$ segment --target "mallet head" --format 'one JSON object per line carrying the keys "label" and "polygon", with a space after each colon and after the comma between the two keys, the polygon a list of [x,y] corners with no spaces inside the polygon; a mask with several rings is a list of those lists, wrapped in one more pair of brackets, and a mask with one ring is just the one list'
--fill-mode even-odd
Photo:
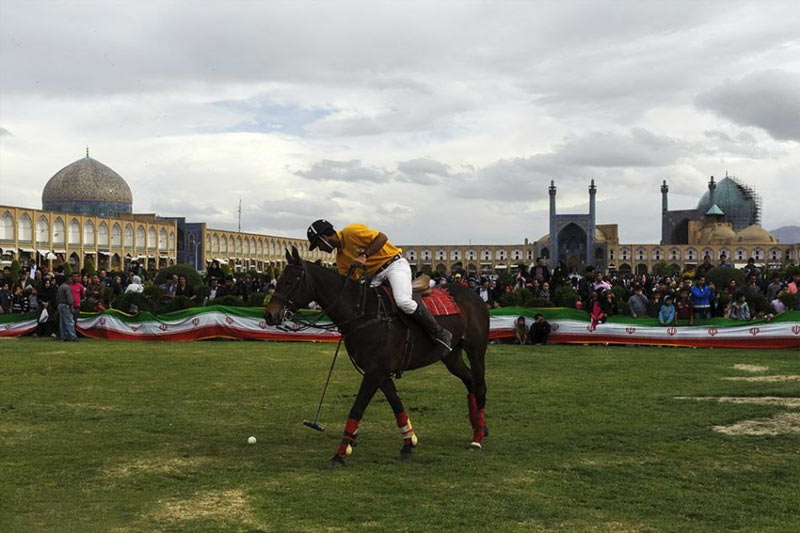
{"label": "mallet head", "polygon": [[324,428],[319,425],[318,423],[310,421],[304,420],[302,424],[306,426],[317,431],[322,432],[324,431]]}

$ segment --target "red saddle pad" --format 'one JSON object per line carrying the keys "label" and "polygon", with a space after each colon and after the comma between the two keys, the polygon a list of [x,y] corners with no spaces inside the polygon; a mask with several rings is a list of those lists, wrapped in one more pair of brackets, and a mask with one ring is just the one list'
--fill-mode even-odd
{"label": "red saddle pad", "polygon": [[[430,295],[422,297],[423,303],[433,316],[461,315],[460,309],[446,288],[433,288]],[[395,302],[391,290],[387,284],[382,284],[380,287],[393,311],[397,311]]]}
{"label": "red saddle pad", "polygon": [[447,289],[441,288],[433,288],[431,294],[428,296],[423,296],[422,299],[425,305],[434,316],[438,316],[455,315],[460,314],[460,310]]}

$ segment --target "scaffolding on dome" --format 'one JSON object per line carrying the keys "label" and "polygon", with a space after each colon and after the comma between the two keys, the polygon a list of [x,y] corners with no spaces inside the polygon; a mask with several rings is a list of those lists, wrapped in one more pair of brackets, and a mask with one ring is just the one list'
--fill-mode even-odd
{"label": "scaffolding on dome", "polygon": [[733,213],[726,213],[730,218],[743,219],[747,219],[747,225],[760,225],[761,217],[762,199],[757,193],[754,187],[744,182],[735,176],[726,174],[726,177],[730,178],[739,188],[747,199],[753,202],[755,209],[752,210],[748,209],[737,210]]}

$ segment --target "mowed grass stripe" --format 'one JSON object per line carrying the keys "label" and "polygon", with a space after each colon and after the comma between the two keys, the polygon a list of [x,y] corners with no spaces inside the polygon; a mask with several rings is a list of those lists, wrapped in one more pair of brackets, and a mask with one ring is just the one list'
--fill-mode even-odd
{"label": "mowed grass stripe", "polygon": [[[360,379],[345,357],[337,363],[320,420],[327,432],[315,433],[299,423],[314,414],[334,348],[326,344],[235,342],[157,343],[86,341],[75,344],[21,339],[0,342],[0,531],[484,531],[573,530],[660,531],[713,530],[796,531],[800,525],[800,435],[728,436],[711,429],[792,411],[785,406],[680,400],[676,397],[751,396],[800,397],[800,383],[729,381],[722,378],[750,375],[733,367],[739,363],[769,367],[763,375],[797,375],[800,366],[797,352],[616,347],[543,347],[491,346],[487,358],[489,436],[483,453],[466,450],[470,439],[464,387],[440,365],[404,374],[396,383],[421,442],[411,463],[395,461],[401,442],[389,406],[379,394],[366,412],[355,452],[345,470],[330,472],[321,468],[334,451]],[[250,434],[259,438],[255,446],[245,444]]]}

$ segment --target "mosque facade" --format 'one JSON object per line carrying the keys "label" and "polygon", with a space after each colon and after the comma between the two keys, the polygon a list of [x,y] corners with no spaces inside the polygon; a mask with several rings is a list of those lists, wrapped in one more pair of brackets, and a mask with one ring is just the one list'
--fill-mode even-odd
{"label": "mosque facade", "polygon": [[[270,267],[284,268],[286,261],[284,250],[295,246],[305,259],[331,265],[335,257],[319,250],[310,251],[307,239],[210,228],[205,222],[191,222],[182,217],[163,217],[150,213],[134,213],[131,189],[120,175],[87,155],[60,170],[44,186],[41,210],[0,204],[0,264],[8,264],[15,258],[23,265],[46,264],[53,266],[69,263],[75,270],[90,261],[98,268],[123,269],[135,260],[153,270],[177,263],[187,263],[203,271],[215,260],[236,270],[264,271]],[[662,182],[662,238],[660,244],[620,244],[617,224],[596,224],[596,183],[589,183],[589,213],[558,213],[556,182],[549,183],[549,232],[538,239],[515,244],[459,244],[443,245],[401,244],[405,256],[415,272],[493,274],[532,264],[541,257],[553,268],[560,260],[576,271],[584,263],[609,271],[649,273],[655,265],[666,262],[672,269],[682,270],[696,266],[708,255],[715,264],[724,256],[733,265],[742,266],[751,256],[758,264],[777,267],[800,260],[800,244],[782,244],[759,225],[761,204],[754,190],[728,175],[718,183],[712,177],[707,190],[694,210],[668,210],[668,183]]]}

